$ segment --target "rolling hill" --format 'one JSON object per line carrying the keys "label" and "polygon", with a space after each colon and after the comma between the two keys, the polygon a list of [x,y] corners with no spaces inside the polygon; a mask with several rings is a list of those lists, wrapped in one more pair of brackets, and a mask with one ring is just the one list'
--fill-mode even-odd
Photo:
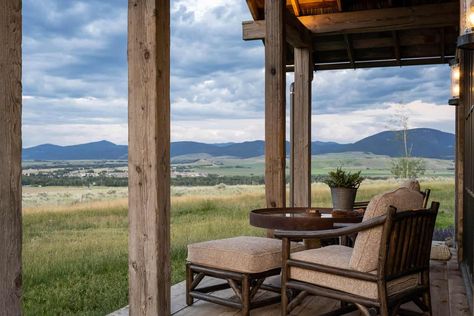
{"label": "rolling hill", "polygon": [[[24,149],[23,154],[23,160],[119,160],[126,159],[128,147],[124,145],[117,145],[107,141],[101,141],[85,144],[65,146],[46,144]],[[379,155],[386,155],[392,157],[397,157],[403,155],[403,145],[399,132],[385,131],[349,144],[341,144],[333,142],[322,142],[318,141],[312,142],[312,154],[340,153],[345,152],[367,152]],[[171,157],[198,154],[207,154],[213,156],[229,156],[239,158],[250,158],[264,155],[264,141],[251,141],[239,143],[209,144],[197,142],[184,141],[182,142],[172,142],[171,147]],[[454,159],[455,134],[448,133],[433,129],[423,128],[408,130],[408,143],[412,156],[442,159]],[[289,145],[287,142],[287,153]]]}

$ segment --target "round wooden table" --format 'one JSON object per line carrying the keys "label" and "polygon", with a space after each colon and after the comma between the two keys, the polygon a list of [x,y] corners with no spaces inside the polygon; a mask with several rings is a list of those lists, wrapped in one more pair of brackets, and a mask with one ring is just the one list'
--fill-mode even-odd
{"label": "round wooden table", "polygon": [[332,208],[323,208],[317,207],[313,208],[293,207],[289,207],[287,208],[268,208],[252,210],[250,213],[250,223],[252,226],[269,229],[288,230],[304,231],[311,230],[322,230],[334,228],[334,223],[358,223],[362,221],[363,214],[359,213],[343,216],[332,217]]}
{"label": "round wooden table", "polygon": [[[268,208],[252,210],[250,213],[250,223],[252,226],[274,230],[293,230],[297,231],[320,230],[333,229],[335,223],[358,223],[362,221],[363,213],[357,213],[345,216],[341,216],[333,217],[332,212],[332,208],[323,208],[317,207],[313,208],[295,207],[289,207],[287,208]],[[319,239],[305,239],[304,243],[307,249],[315,248],[319,248],[321,244]]]}

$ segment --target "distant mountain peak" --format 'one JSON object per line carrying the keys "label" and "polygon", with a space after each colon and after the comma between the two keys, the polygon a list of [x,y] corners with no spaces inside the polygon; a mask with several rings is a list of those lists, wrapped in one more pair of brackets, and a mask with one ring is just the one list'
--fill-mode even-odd
{"label": "distant mountain peak", "polygon": [[[24,149],[23,160],[113,160],[128,159],[128,147],[124,145],[118,145],[106,140],[101,140],[95,142],[83,144],[64,146],[60,146],[52,144],[46,144]],[[403,155],[403,144],[397,134],[401,131],[384,131],[349,144],[341,144],[334,142],[326,142],[316,141],[312,142],[312,154],[340,153],[345,152],[364,152],[395,157]],[[239,158],[250,158],[264,155],[265,143],[261,140],[254,140],[237,143],[231,143],[209,144],[192,141],[180,141],[171,143],[171,157],[203,154],[211,156],[229,156]],[[454,134],[444,132],[430,128],[416,128],[408,130],[408,142],[413,156],[444,159],[454,159]],[[290,146],[287,142],[287,154]]]}

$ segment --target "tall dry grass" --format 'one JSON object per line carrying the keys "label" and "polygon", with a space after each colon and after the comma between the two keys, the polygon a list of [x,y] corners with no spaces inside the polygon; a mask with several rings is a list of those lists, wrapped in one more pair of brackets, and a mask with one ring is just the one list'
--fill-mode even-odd
{"label": "tall dry grass", "polygon": [[[128,279],[127,246],[127,199],[95,201],[64,206],[58,205],[24,208],[24,240],[23,251],[24,273],[24,295],[23,306],[25,315],[101,315],[106,314],[127,304]],[[263,207],[265,203],[263,186],[220,186],[199,188],[173,188],[171,226],[171,241],[172,279],[173,283],[183,280],[187,244],[205,240],[229,237],[239,235],[264,235],[265,231],[248,225],[248,212],[253,209]],[[431,181],[422,183],[433,190],[432,199],[441,201],[441,209],[437,225],[442,228],[453,224],[454,196],[454,181]],[[397,182],[367,181],[361,187],[358,194],[358,200],[365,200],[376,194],[397,187]],[[329,188],[321,184],[314,184],[312,188],[313,205],[331,206]]]}

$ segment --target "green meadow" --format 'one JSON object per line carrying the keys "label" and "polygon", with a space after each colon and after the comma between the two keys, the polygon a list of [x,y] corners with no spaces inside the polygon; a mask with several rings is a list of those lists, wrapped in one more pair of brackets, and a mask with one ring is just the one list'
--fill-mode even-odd
{"label": "green meadow", "polygon": [[[24,285],[23,307],[25,315],[103,315],[127,305],[128,286],[127,273],[127,202],[124,189],[108,188],[67,188],[71,193],[67,196],[64,188],[25,188],[24,193],[28,198],[23,217],[24,231],[23,257]],[[171,251],[173,284],[183,280],[187,244],[205,240],[241,235],[264,235],[265,231],[250,226],[248,222],[248,211],[264,206],[264,186],[228,186],[220,185],[215,187],[172,188],[172,246]],[[422,181],[422,186],[432,188],[432,199],[442,202],[437,224],[438,229],[454,225],[454,181],[450,179]],[[358,200],[365,200],[376,194],[396,187],[397,183],[393,181],[368,181],[362,184],[358,194]],[[314,184],[312,190],[313,206],[331,206],[329,189],[321,184]],[[84,194],[87,198],[80,201]]]}
{"label": "green meadow", "polygon": [[[344,153],[332,153],[313,156],[311,171],[311,175],[325,175],[336,166],[343,166],[347,169],[356,171],[361,170],[363,175],[369,177],[391,177],[390,171],[394,158],[386,156],[360,152],[348,152]],[[229,157],[213,157],[206,155],[189,155],[172,158],[174,165],[186,168],[190,171],[198,173],[217,174],[225,176],[250,175],[263,175],[264,171],[264,157],[256,157],[244,159],[240,159]],[[450,160],[423,158],[426,165],[426,170],[425,175],[431,177],[454,176],[454,162]],[[289,161],[287,161],[287,169],[289,165]]]}

